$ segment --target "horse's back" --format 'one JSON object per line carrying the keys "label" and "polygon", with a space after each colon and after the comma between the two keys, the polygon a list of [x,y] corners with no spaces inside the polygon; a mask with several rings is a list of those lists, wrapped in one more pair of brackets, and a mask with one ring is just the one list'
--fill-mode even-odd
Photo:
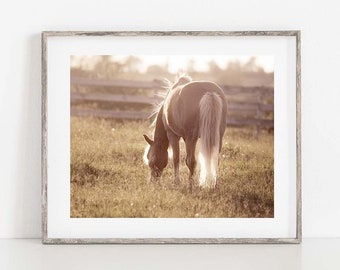
{"label": "horse's back", "polygon": [[182,111],[182,114],[189,116],[195,115],[199,115],[199,111],[200,109],[199,105],[202,98],[205,94],[210,93],[216,93],[221,99],[222,105],[226,108],[226,99],[223,90],[216,84],[212,82],[204,81],[195,81],[185,85],[180,89],[178,89],[178,95],[179,93],[177,104],[178,110]]}
{"label": "horse's back", "polygon": [[223,90],[216,84],[212,82],[204,81],[194,81],[178,87],[171,90],[167,106],[167,113],[166,121],[169,128],[179,136],[184,137],[188,133],[192,134],[198,132],[199,124],[200,106],[200,102],[203,96],[208,93],[216,93],[221,99],[223,110],[223,114],[225,114],[227,109],[226,99]]}
{"label": "horse's back", "polygon": [[223,90],[215,83],[207,81],[195,81],[189,83],[185,85],[180,89],[178,89],[179,91],[180,98],[183,102],[187,103],[188,102],[198,104],[203,95],[209,92],[211,93],[215,93],[219,95],[224,103],[225,103],[225,96]]}

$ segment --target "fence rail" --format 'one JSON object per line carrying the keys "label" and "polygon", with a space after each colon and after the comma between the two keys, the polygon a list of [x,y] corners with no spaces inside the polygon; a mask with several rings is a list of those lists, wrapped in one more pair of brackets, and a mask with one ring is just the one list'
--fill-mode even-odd
{"label": "fence rail", "polygon": [[[127,110],[114,111],[116,110],[79,108],[75,105],[88,102],[101,103],[107,103],[129,105],[133,106],[136,105],[147,106],[161,101],[161,97],[157,96],[155,91],[159,91],[164,86],[161,81],[141,82],[143,81],[112,80],[87,78],[71,77],[71,85],[75,87],[83,86],[89,88],[101,88],[120,89],[124,88],[133,89],[142,89],[149,91],[147,95],[117,94],[113,92],[93,92],[89,91],[84,93],[75,91],[71,92],[71,115],[76,116],[90,116],[120,119],[147,119],[150,114],[149,112],[134,110],[135,111]],[[227,125],[236,127],[251,126],[255,126],[258,133],[261,128],[274,128],[273,114],[274,110],[273,99],[273,88],[267,87],[244,87],[222,86],[228,100],[228,114]],[[269,114],[269,118],[264,116]]]}
{"label": "fence rail", "polygon": [[[151,90],[158,91],[165,86],[162,80],[144,81],[120,80],[115,80],[95,78],[71,77],[71,85],[94,87],[106,87],[115,88],[113,87],[125,88],[146,89]],[[273,97],[273,87],[259,86],[252,87],[234,86],[224,85],[220,86],[224,91],[228,95],[237,95],[241,93],[244,94],[262,94]]]}

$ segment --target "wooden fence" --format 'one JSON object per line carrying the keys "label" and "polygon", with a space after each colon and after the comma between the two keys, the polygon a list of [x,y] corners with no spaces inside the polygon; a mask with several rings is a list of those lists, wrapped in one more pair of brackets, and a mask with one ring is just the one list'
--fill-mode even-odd
{"label": "wooden fence", "polygon": [[[87,103],[98,103],[123,104],[131,106],[149,106],[158,102],[162,99],[156,94],[162,89],[162,82],[157,80],[149,82],[139,81],[117,80],[109,80],[89,78],[71,77],[71,84],[72,88],[83,87],[87,89],[107,89],[103,92],[97,91],[71,91],[71,115],[76,116],[90,116],[121,119],[147,119],[150,115],[150,111],[136,110],[118,110],[94,108],[86,108],[76,105]],[[274,125],[273,116],[274,111],[273,98],[273,88],[269,87],[245,87],[221,86],[227,96],[228,104],[228,109],[227,126],[239,127],[251,126],[256,128],[257,136],[261,128],[273,129]],[[147,95],[136,94],[127,93],[116,93],[113,89],[142,89]]]}

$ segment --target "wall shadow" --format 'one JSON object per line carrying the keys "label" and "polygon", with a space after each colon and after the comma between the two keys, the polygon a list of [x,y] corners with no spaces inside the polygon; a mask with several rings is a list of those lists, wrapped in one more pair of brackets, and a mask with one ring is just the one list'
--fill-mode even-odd
{"label": "wall shadow", "polygon": [[23,79],[23,89],[20,90],[21,96],[19,102],[21,103],[19,138],[18,144],[20,153],[17,153],[18,159],[17,170],[15,179],[17,182],[14,202],[16,205],[12,208],[17,210],[13,215],[13,231],[16,237],[41,237],[41,41],[41,34],[37,33],[27,37],[25,49],[25,59],[22,60],[24,73],[22,77]]}

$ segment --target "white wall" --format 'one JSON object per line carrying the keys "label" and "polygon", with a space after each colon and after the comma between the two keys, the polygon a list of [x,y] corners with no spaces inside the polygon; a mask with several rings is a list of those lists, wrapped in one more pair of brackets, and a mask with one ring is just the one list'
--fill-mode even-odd
{"label": "white wall", "polygon": [[2,2],[0,16],[0,31],[2,35],[0,45],[0,122],[1,126],[0,155],[0,237],[41,237],[40,216],[40,134],[41,130],[40,97],[41,93],[40,78],[40,32],[46,30],[293,30],[298,29],[302,30],[302,111],[303,233],[305,237],[340,237],[340,150],[340,31],[338,27],[340,20],[337,1],[249,0],[228,1],[179,0],[165,1],[153,0],[149,1],[127,0],[122,1],[102,0],[92,1],[86,0],[60,1],[33,0],[27,1],[10,0]]}

